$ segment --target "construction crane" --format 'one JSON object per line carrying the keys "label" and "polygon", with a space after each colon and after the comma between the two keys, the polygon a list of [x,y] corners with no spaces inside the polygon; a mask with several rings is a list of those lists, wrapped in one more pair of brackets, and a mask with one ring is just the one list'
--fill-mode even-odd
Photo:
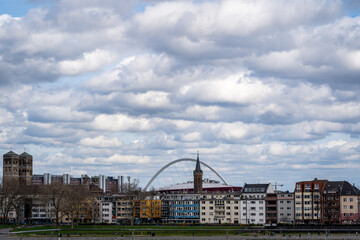
{"label": "construction crane", "polygon": [[280,186],[278,187],[282,187],[285,185],[281,184],[278,184],[276,181],[274,185],[275,187],[275,192],[277,192],[277,187]]}

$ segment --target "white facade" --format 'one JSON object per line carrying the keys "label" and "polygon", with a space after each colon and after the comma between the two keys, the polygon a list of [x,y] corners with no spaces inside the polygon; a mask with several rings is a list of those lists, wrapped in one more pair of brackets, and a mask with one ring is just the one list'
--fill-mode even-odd
{"label": "white facade", "polygon": [[242,191],[241,210],[241,224],[266,224],[266,213],[265,200],[266,194],[270,193],[274,193],[271,183],[267,184],[245,184]]}
{"label": "white facade", "polygon": [[253,198],[247,198],[243,196],[244,198],[241,202],[240,206],[241,212],[241,224],[265,224],[266,219],[265,212],[265,197]]}
{"label": "white facade", "polygon": [[50,185],[51,183],[51,174],[49,173],[44,173],[44,185]]}
{"label": "white facade", "polygon": [[103,192],[106,192],[106,176],[104,175],[99,175],[99,188],[103,190]]}
{"label": "white facade", "polygon": [[101,222],[108,223],[116,223],[116,215],[113,214],[113,210],[116,206],[116,204],[112,202],[108,201],[102,201],[100,207],[100,216]]}

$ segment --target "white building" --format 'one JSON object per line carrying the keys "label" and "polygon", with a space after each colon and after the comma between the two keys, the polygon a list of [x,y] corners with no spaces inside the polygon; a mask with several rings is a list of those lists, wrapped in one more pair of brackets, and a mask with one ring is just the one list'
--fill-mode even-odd
{"label": "white building", "polygon": [[100,221],[106,223],[116,223],[116,202],[114,198],[115,197],[107,197],[105,196],[101,198],[99,212],[100,210]]}
{"label": "white building", "polygon": [[242,193],[240,208],[241,212],[241,217],[240,224],[266,224],[266,217],[265,198],[267,193],[275,193],[270,183],[268,184],[245,184],[243,188]]}

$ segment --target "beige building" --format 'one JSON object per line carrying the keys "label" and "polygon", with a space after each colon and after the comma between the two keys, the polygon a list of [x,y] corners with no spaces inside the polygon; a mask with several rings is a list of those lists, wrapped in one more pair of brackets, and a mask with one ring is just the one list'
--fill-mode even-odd
{"label": "beige building", "polygon": [[240,223],[240,193],[236,193],[214,193],[202,194],[202,197],[200,201],[200,224],[213,224],[232,223],[236,223],[234,224]]}
{"label": "beige building", "polygon": [[346,181],[344,181],[343,184],[340,194],[340,223],[345,224],[359,224],[359,199],[360,201],[359,191],[357,188]]}
{"label": "beige building", "polygon": [[310,181],[297,182],[295,186],[295,221],[298,223],[321,222],[321,211],[322,207],[321,202],[322,193],[327,180],[318,180],[316,177],[314,180]]}

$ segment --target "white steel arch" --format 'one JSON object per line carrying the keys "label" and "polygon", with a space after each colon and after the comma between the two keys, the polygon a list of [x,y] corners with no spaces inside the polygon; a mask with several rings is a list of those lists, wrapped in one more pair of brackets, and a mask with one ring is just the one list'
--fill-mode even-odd
{"label": "white steel arch", "polygon": [[[186,158],[181,158],[183,159],[178,159],[171,162],[162,167],[150,180],[144,188],[143,191],[146,191],[147,189],[161,172],[162,172],[167,168],[176,163],[181,162],[188,161],[192,162],[196,162],[197,161],[196,159]],[[211,167],[207,164],[203,162],[200,161],[201,164],[207,167],[213,172],[222,180],[225,185],[229,185],[228,184],[222,176]]]}

